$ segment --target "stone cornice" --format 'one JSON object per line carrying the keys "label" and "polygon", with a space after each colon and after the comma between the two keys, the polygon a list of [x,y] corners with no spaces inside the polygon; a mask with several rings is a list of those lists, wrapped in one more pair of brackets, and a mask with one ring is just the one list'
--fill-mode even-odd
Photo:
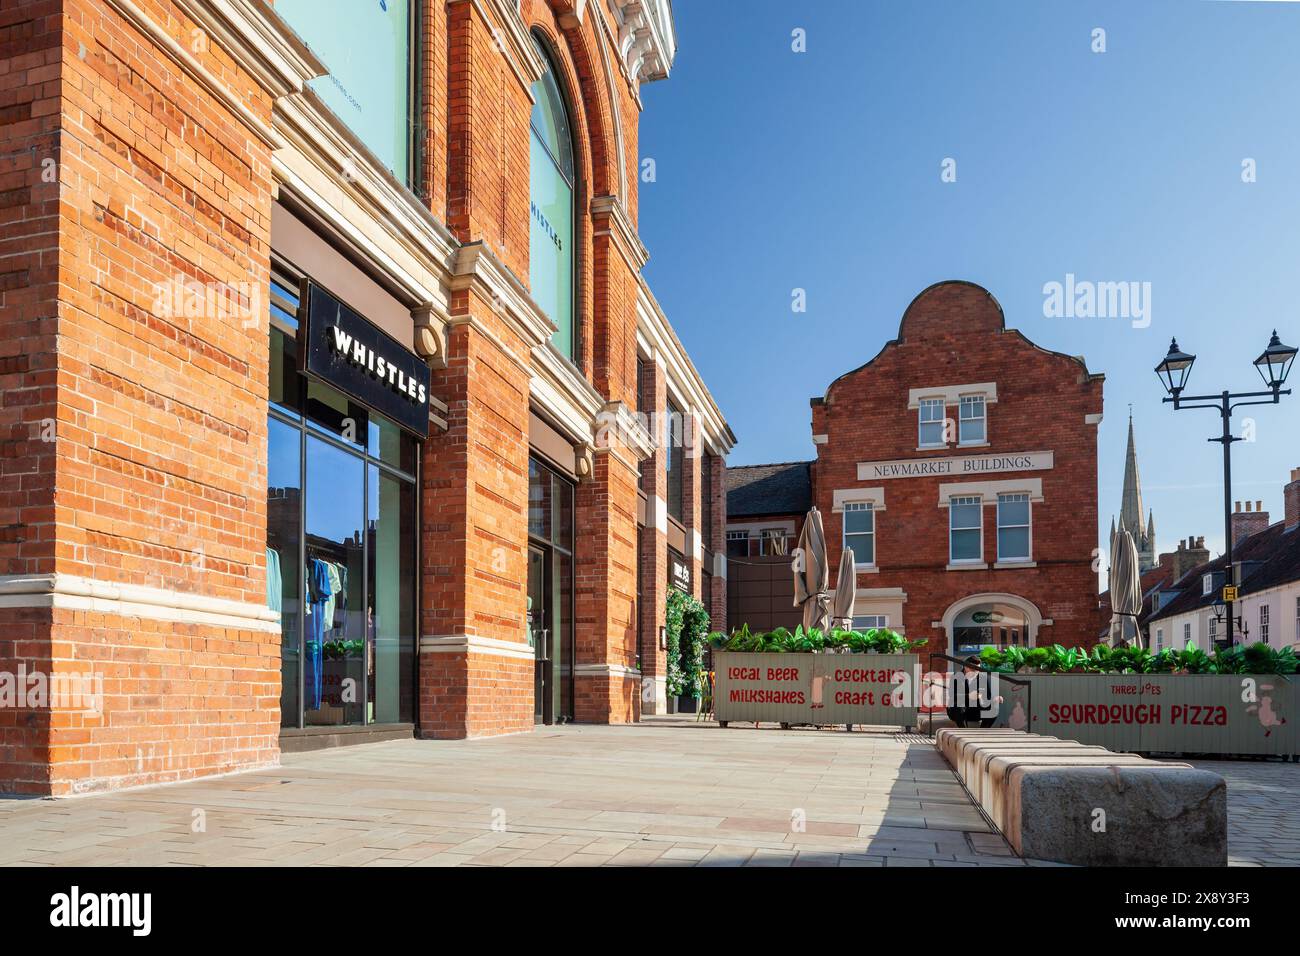
{"label": "stone cornice", "polygon": [[676,52],[676,39],[670,4],[665,0],[610,0],[619,21],[618,52],[630,74],[639,82],[647,82],[667,78]]}
{"label": "stone cornice", "polygon": [[381,165],[347,127],[322,104],[314,92],[306,88],[299,94],[287,96],[276,102],[274,121],[285,146],[272,155],[272,170],[282,199],[290,198],[326,224],[363,259],[371,263],[416,306],[430,306],[435,314],[444,310],[457,241],[421,202]]}
{"label": "stone cornice", "polygon": [[455,290],[469,289],[478,283],[481,292],[498,306],[497,310],[515,329],[531,350],[550,341],[556,327],[529,295],[528,291],[514,274],[481,239],[458,247],[453,261],[451,287]]}
{"label": "stone cornice", "polygon": [[182,12],[215,39],[240,67],[254,77],[276,98],[302,89],[308,80],[327,74],[329,70],[265,0],[175,0]]}
{"label": "stone cornice", "polygon": [[639,272],[648,260],[649,254],[639,237],[627,213],[625,205],[617,196],[605,195],[593,198],[591,202],[591,212],[595,235],[610,235],[614,240],[626,262],[634,272]]}

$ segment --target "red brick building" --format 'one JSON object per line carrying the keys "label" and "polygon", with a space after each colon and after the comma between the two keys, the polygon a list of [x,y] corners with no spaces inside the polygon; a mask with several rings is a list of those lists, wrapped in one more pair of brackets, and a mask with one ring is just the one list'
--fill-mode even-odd
{"label": "red brick building", "polygon": [[[1090,373],[1082,359],[1044,350],[1005,324],[1002,309],[989,292],[971,283],[952,281],[935,284],[916,297],[904,313],[897,336],[869,362],[833,381],[823,397],[812,399],[812,501],[824,515],[830,568],[836,569],[846,543],[857,555],[855,621],[861,626],[890,626],[914,638],[930,638],[929,650],[966,654],[985,644],[1094,644],[1097,627],[1097,426],[1101,419],[1103,375]],[[728,527],[746,525],[746,515],[733,515]],[[762,513],[761,503],[747,502],[750,513]]]}
{"label": "red brick building", "polygon": [[[538,720],[632,721],[662,700],[662,612],[672,553],[680,554],[679,586],[722,595],[722,458],[735,440],[640,273],[648,254],[637,236],[640,84],[666,77],[677,45],[667,0],[391,0],[327,18],[311,0],[15,0],[0,13],[0,593],[0,673],[42,676],[0,713],[0,790],[60,794],[172,780],[275,763],[281,750],[395,736],[461,737],[529,730]],[[683,423],[671,448],[654,434],[672,410]]]}

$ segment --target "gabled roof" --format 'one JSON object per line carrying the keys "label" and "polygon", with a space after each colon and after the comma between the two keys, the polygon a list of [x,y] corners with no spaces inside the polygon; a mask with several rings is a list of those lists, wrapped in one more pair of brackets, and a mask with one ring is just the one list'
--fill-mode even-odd
{"label": "gabled roof", "polygon": [[[1258,592],[1300,579],[1300,529],[1286,530],[1284,522],[1277,522],[1265,529],[1245,538],[1234,547],[1234,563],[1243,562],[1254,564],[1254,568],[1238,586],[1242,596]],[[1201,582],[1204,574],[1225,571],[1226,559],[1221,556],[1193,569],[1181,579],[1182,592],[1148,620],[1153,621],[1164,619],[1212,605],[1218,593],[1204,594]]]}
{"label": "gabled roof", "polygon": [[810,510],[812,502],[810,461],[729,467],[726,471],[727,518],[784,514],[800,514]]}

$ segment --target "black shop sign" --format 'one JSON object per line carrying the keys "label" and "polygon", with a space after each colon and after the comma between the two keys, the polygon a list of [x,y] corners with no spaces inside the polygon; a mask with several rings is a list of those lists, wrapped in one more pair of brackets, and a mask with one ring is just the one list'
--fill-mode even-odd
{"label": "black shop sign", "polygon": [[302,281],[299,335],[301,371],[339,390],[422,438],[428,436],[430,371],[425,361],[311,280]]}

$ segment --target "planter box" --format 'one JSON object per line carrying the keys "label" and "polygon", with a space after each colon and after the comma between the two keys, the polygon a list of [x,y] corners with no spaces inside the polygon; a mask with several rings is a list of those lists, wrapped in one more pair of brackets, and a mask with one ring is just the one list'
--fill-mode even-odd
{"label": "planter box", "polygon": [[856,724],[915,726],[917,710],[913,683],[920,669],[917,654],[888,655],[878,654],[748,653],[715,651],[714,667],[715,679],[713,710],[719,722],[744,721],[823,725]]}
{"label": "planter box", "polygon": [[1070,674],[1015,674],[1032,684],[1032,715],[1026,688],[1000,680],[997,693],[1004,698],[995,724],[1095,745],[1118,751],[1293,756],[1300,752],[1297,728],[1300,717],[1300,675],[1118,675]]}

